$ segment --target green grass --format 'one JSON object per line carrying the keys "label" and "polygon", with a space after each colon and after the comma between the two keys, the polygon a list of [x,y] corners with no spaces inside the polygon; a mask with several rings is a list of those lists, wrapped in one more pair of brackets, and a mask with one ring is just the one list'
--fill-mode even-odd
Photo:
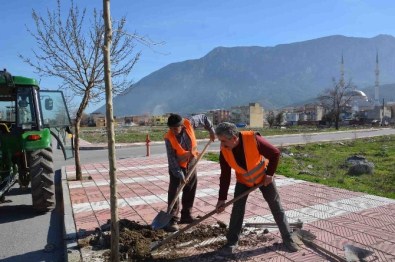
{"label": "green grass", "polygon": [[[343,188],[349,190],[371,194],[395,199],[395,135],[391,136],[385,136],[363,139],[354,139],[354,140],[331,143],[318,143],[286,147],[280,149],[283,153],[276,173],[292,178],[318,183],[333,187]],[[375,165],[374,172],[372,175],[365,174],[358,176],[352,176],[348,175],[348,169],[345,164],[345,160],[349,157],[354,155],[359,155],[364,157]],[[214,161],[218,161],[218,154],[210,152],[204,158]]]}
{"label": "green grass", "polygon": [[[115,128],[115,139],[116,143],[126,143],[145,142],[148,133],[151,141],[164,141],[164,136],[169,129],[165,127],[126,127],[124,128]],[[105,128],[91,128],[86,127],[82,128],[81,127],[80,138],[92,143],[107,143],[107,134]],[[195,134],[196,134],[197,139],[202,139],[209,138],[209,132],[203,129],[204,130],[196,130]]]}
{"label": "green grass", "polygon": [[[346,189],[354,191],[363,192],[395,199],[395,136],[383,136],[374,138],[362,139],[358,139],[333,143],[318,143],[280,148],[283,150],[281,151],[293,153],[290,155],[281,157],[280,165],[278,166],[277,173],[285,176],[294,178]],[[151,141],[163,141],[164,134],[168,131],[167,127],[127,127],[123,128],[116,128],[116,143],[125,143],[144,142],[148,133]],[[347,173],[348,169],[344,165],[346,158],[353,155],[360,155],[364,157],[369,161],[374,163],[375,167],[373,175],[349,176]],[[308,127],[298,126],[285,129],[269,128],[254,129],[265,136],[303,133],[306,134],[306,142],[309,141],[309,133],[328,131],[336,131],[333,129],[320,129],[313,127]],[[81,138],[93,143],[106,143],[107,139],[106,128],[89,128],[83,127],[81,133]],[[195,132],[198,139],[207,138],[209,137],[208,131],[199,129]],[[208,152],[204,158],[209,160],[218,162],[219,155],[216,153]],[[353,130],[352,126],[340,130]]]}
{"label": "green grass", "polygon": [[[123,127],[115,128],[115,141],[118,143],[126,143],[145,142],[148,133],[151,141],[163,141],[163,138],[168,129],[166,126],[135,126],[133,127]],[[312,126],[296,126],[294,127],[289,127],[285,129],[275,128],[256,128],[251,130],[259,132],[264,136],[294,134],[305,133],[305,134],[318,132],[324,132],[337,131],[333,128],[327,128],[323,129]],[[107,143],[107,134],[105,128],[87,127],[81,127],[80,138],[92,143]],[[196,132],[197,139],[202,139],[210,137],[208,133],[205,129],[197,129]],[[343,127],[339,130],[353,130],[356,128],[348,127]],[[242,128],[239,130],[248,130]]]}
{"label": "green grass", "polygon": [[205,158],[207,160],[217,162],[219,162],[219,153],[209,152],[207,153],[202,157]]}

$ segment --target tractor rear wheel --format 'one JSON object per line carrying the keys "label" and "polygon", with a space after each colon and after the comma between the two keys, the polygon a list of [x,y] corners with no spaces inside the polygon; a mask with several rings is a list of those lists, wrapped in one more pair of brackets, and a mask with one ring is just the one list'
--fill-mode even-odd
{"label": "tractor rear wheel", "polygon": [[51,210],[55,207],[55,195],[53,161],[53,157],[52,148],[46,148],[39,150],[28,152],[28,162],[30,170],[31,186],[32,200],[34,209],[41,212],[45,212]]}

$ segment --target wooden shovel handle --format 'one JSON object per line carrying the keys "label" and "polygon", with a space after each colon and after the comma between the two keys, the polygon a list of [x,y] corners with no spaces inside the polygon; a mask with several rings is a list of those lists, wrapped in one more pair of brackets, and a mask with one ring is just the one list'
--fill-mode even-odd
{"label": "wooden shovel handle", "polygon": [[[184,227],[178,231],[164,239],[160,242],[154,245],[151,249],[151,251],[152,251],[158,248],[172,239],[176,237],[182,233],[200,223],[213,215],[217,213],[217,209],[214,209],[214,210]],[[224,208],[232,204],[240,199],[244,197],[256,189],[264,185],[264,182],[260,182],[262,183],[256,185],[252,187],[235,198],[227,202],[223,205]]]}
{"label": "wooden shovel handle", "polygon": [[185,176],[185,181],[178,189],[174,198],[168,207],[167,212],[168,213],[170,213],[176,202],[181,192],[185,186],[188,182],[192,173],[193,173],[196,168],[198,163],[202,157],[205,153],[212,141],[210,139],[200,154],[199,154],[197,159],[195,163],[192,167],[188,172],[186,178]]}

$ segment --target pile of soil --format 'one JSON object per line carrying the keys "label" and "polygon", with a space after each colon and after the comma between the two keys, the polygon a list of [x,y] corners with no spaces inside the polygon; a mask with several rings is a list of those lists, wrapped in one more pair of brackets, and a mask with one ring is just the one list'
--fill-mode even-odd
{"label": "pile of soil", "polygon": [[[168,233],[163,230],[153,230],[150,225],[142,225],[137,222],[124,219],[119,220],[120,242],[119,240],[121,260],[132,261],[169,261],[174,260],[180,256],[178,252],[159,252],[153,256],[151,252],[151,243],[165,239]],[[225,236],[227,231],[226,226],[222,222],[217,225],[208,225],[200,224],[180,235],[172,239],[167,243],[160,247],[159,250],[180,250],[185,243],[201,243],[208,239]],[[95,234],[89,236],[80,242],[80,247],[89,245],[96,250],[111,249],[111,237],[110,228],[111,220],[99,228],[97,228]],[[212,242],[211,247],[216,248],[223,245],[225,242]],[[103,252],[103,260],[109,260],[110,255],[110,251]]]}

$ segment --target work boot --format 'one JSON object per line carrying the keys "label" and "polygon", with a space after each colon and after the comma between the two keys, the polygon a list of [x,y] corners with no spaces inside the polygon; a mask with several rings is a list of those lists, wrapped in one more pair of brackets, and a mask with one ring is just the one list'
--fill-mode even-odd
{"label": "work boot", "polygon": [[238,248],[238,243],[233,244],[227,243],[225,245],[218,250],[219,255],[225,256],[229,256],[235,254],[236,252],[237,246]]}
{"label": "work boot", "polygon": [[284,240],[283,243],[286,249],[290,252],[297,252],[299,250],[299,246],[294,242],[292,238],[286,240]]}
{"label": "work boot", "polygon": [[192,215],[187,215],[185,216],[181,215],[181,220],[180,218],[179,224],[190,224],[197,220],[197,219],[191,216]]}
{"label": "work boot", "polygon": [[176,221],[173,219],[171,219],[169,223],[163,228],[166,232],[175,232],[179,230],[179,226],[178,226]]}

